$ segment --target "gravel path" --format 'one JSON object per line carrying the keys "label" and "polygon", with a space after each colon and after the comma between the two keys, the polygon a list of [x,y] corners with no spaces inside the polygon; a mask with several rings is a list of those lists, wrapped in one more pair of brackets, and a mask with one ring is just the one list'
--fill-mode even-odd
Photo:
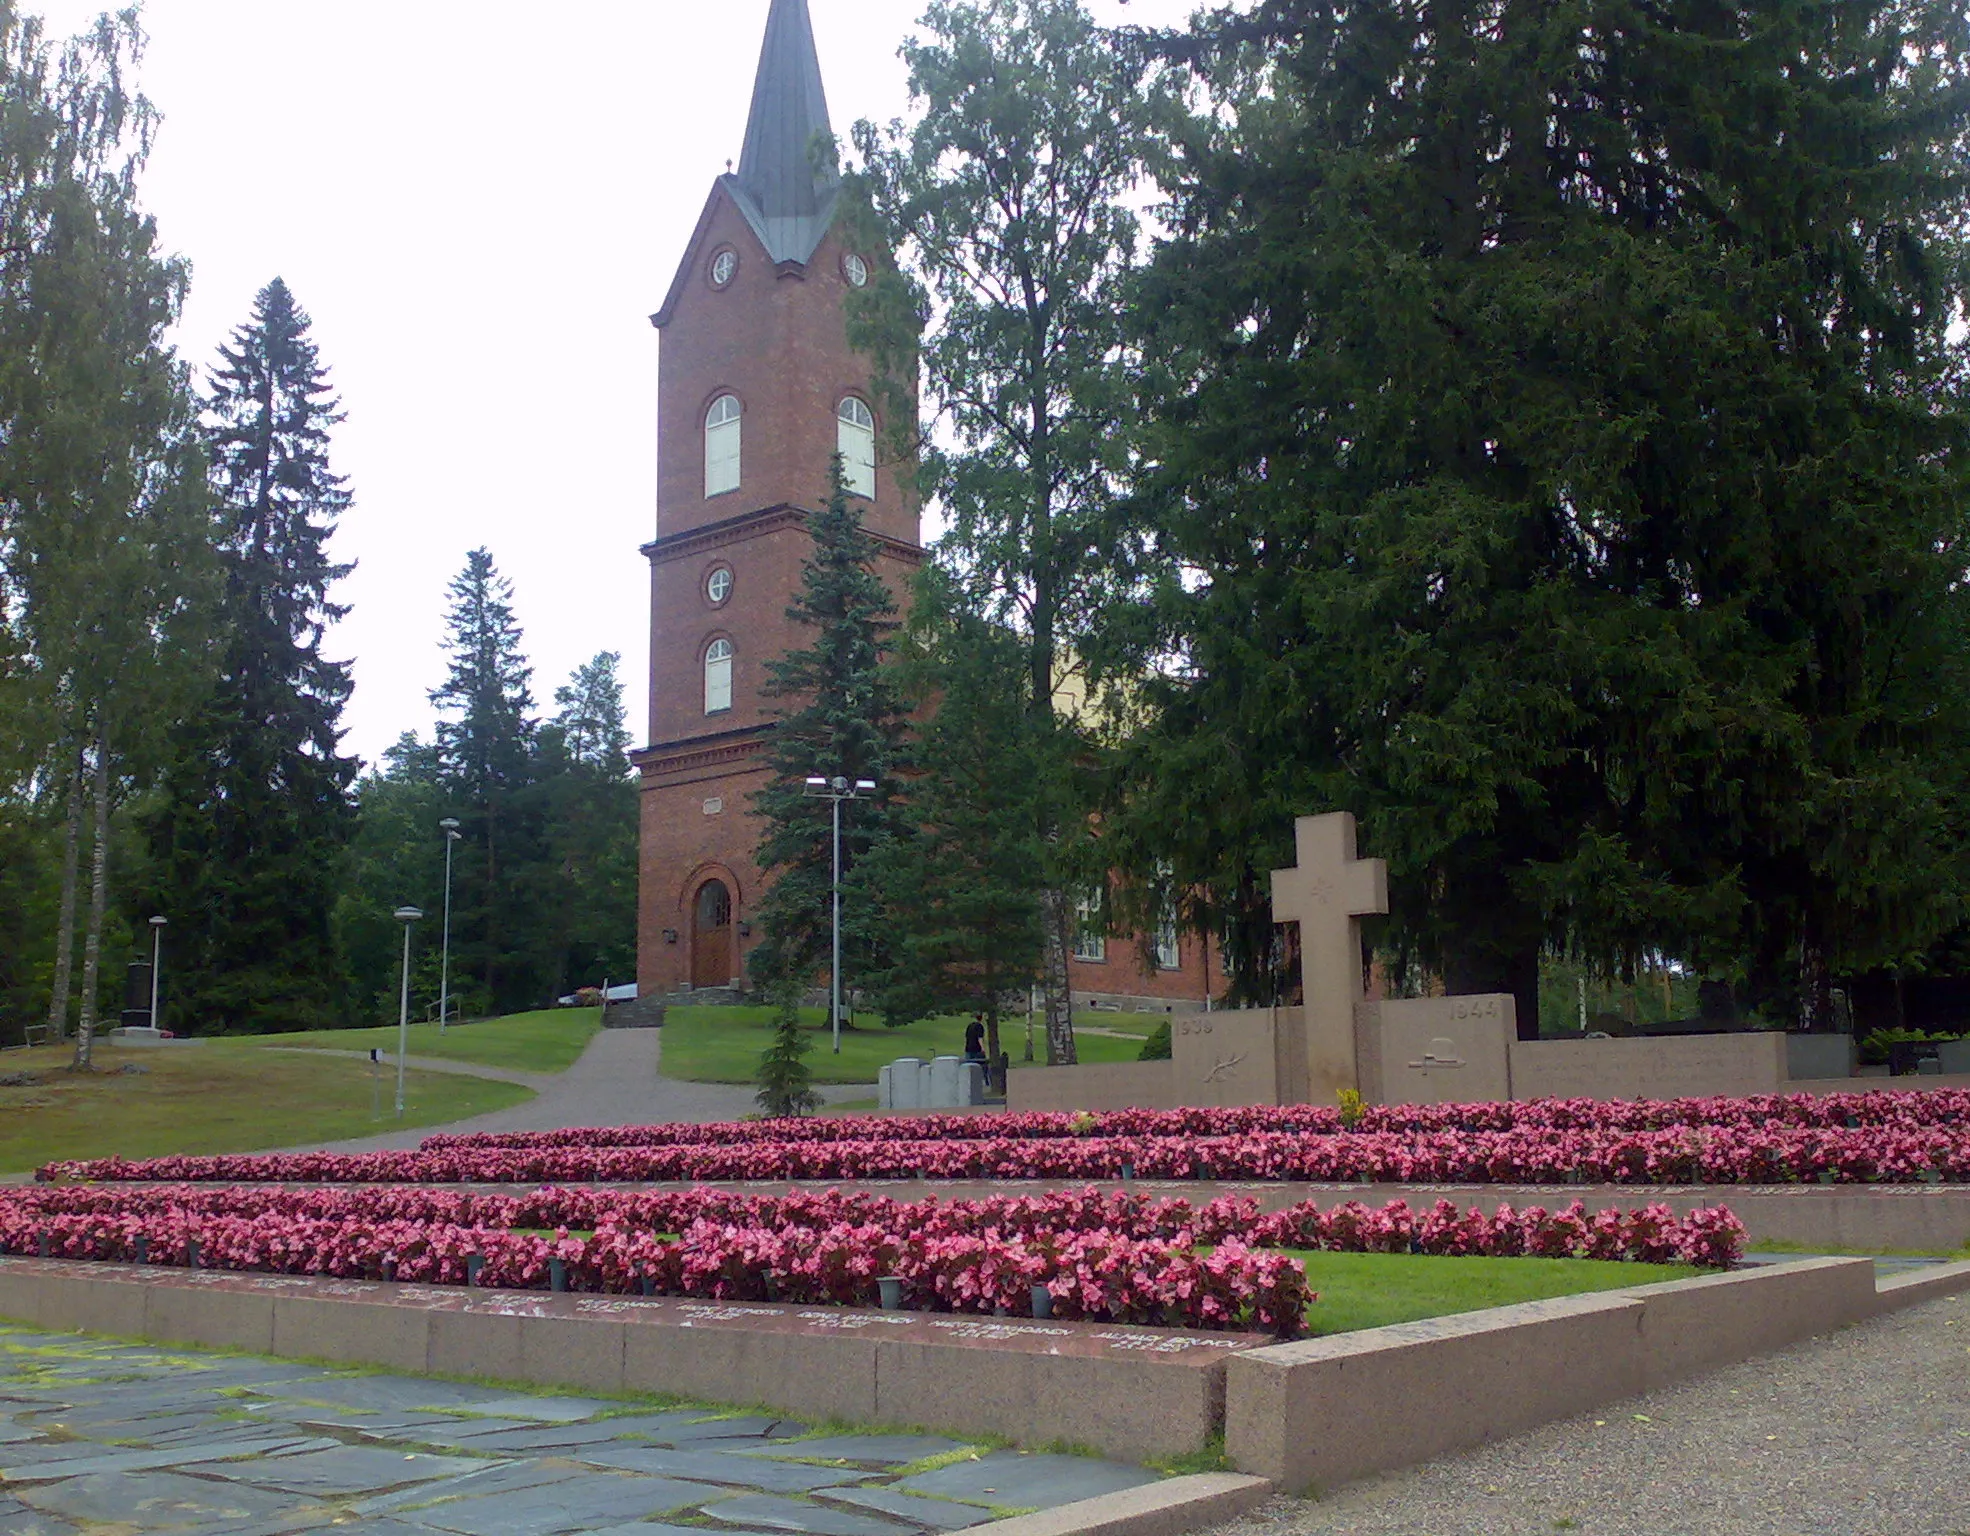
{"label": "gravel path", "polygon": [[[447,1125],[411,1128],[356,1140],[284,1149],[348,1152],[415,1148],[428,1135],[678,1122],[699,1123],[737,1119],[756,1111],[753,1088],[743,1085],[693,1083],[666,1078],[659,1074],[661,1029],[601,1030],[567,1072],[544,1078],[538,1095],[527,1103]],[[827,1103],[870,1097],[870,1085],[817,1088]],[[533,1075],[500,1074],[518,1081]]]}
{"label": "gravel path", "polygon": [[1604,1410],[1401,1473],[1356,1484],[1314,1501],[1276,1499],[1243,1520],[1217,1528],[1214,1536],[1538,1536],[1558,1532],[1610,1536],[1970,1536],[1970,1297],[1958,1296],[1923,1305]]}

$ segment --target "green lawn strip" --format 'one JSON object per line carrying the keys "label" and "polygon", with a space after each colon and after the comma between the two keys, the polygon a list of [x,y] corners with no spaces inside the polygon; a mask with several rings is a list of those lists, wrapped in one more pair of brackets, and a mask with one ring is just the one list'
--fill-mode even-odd
{"label": "green lawn strip", "polygon": [[[578,1058],[600,1026],[600,1010],[594,1007],[540,1010],[449,1026],[441,1032],[435,1023],[412,1023],[408,1028],[408,1054],[522,1071],[558,1074]],[[263,1048],[297,1047],[367,1052],[374,1047],[393,1059],[397,1048],[398,1028],[383,1026],[235,1037],[240,1043]]]}
{"label": "green lawn strip", "polygon": [[1310,1284],[1320,1297],[1307,1314],[1313,1334],[1335,1334],[1543,1299],[1689,1278],[1707,1272],[1693,1267],[1569,1259],[1476,1257],[1283,1250],[1303,1262]]}
{"label": "green lawn strip", "polygon": [[1768,1254],[1799,1254],[1823,1256],[1935,1258],[1948,1261],[1970,1260],[1970,1247],[1952,1249],[1940,1247],[1926,1249],[1864,1248],[1827,1244],[1812,1244],[1782,1240],[1759,1240],[1747,1244],[1747,1251]]}
{"label": "green lawn strip", "polygon": [[[667,1010],[661,1049],[661,1071],[669,1077],[690,1082],[752,1083],[772,1031],[773,1010],[763,1006],[676,1005]],[[882,1066],[907,1055],[922,1059],[962,1053],[967,1017],[943,1016],[889,1030],[875,1015],[860,1016],[854,1028],[843,1030],[841,1053],[834,1053],[825,1008],[801,1009],[801,1021],[813,1041],[806,1062],[816,1084],[874,1084]],[[1129,1038],[1083,1035],[1076,1038],[1079,1057],[1084,1064],[1137,1060],[1141,1038],[1162,1016],[1099,1013],[1087,1015],[1085,1022],[1131,1032]],[[1024,1069],[1024,1020],[1022,1016],[1001,1023],[1001,1048],[1010,1053],[1014,1070]]]}
{"label": "green lawn strip", "polygon": [[[24,1087],[0,1087],[0,1172],[27,1172],[50,1160],[242,1152],[364,1137],[395,1128],[443,1124],[527,1102],[534,1094],[521,1085],[455,1075],[410,1071],[406,1077],[406,1113],[401,1122],[393,1115],[394,1073],[363,1060],[271,1053],[235,1040],[212,1040],[184,1046],[124,1046],[99,1041],[92,1074],[68,1073],[71,1046],[52,1046],[8,1054],[8,1070],[33,1072],[43,1080]],[[127,1064],[143,1069],[135,1075],[121,1072]]]}

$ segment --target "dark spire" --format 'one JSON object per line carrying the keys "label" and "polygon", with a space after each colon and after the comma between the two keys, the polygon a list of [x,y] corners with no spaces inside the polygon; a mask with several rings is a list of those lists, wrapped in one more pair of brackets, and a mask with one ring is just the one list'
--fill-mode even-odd
{"label": "dark spire", "polygon": [[738,172],[727,180],[774,261],[807,261],[832,221],[839,177],[832,164],[817,171],[814,158],[815,138],[831,134],[827,105],[806,0],[772,0],[762,45],[748,125]]}

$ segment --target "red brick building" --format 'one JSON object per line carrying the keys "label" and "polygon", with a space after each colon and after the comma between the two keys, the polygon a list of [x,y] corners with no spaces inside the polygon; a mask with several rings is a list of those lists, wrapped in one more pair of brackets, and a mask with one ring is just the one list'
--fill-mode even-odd
{"label": "red brick building", "polygon": [[[837,175],[814,167],[815,138],[829,132],[829,116],[805,0],[772,0],[739,168],[717,178],[660,311],[657,537],[642,549],[651,567],[650,739],[634,759],[642,780],[638,981],[642,996],[740,984],[762,877],[753,860],[758,831],[748,801],[767,775],[762,755],[772,716],[762,696],[766,662],[806,641],[784,615],[811,544],[805,522],[826,494],[830,455],[842,452],[868,529],[881,541],[881,571],[898,592],[924,555],[910,467],[885,461],[883,410],[866,361],[847,344],[843,302],[884,253],[851,249],[836,226]],[[1193,935],[1163,936],[1172,966],[1143,970],[1139,940],[1086,941],[1074,966],[1076,990],[1099,996],[1201,1001],[1205,993],[1203,945]]]}

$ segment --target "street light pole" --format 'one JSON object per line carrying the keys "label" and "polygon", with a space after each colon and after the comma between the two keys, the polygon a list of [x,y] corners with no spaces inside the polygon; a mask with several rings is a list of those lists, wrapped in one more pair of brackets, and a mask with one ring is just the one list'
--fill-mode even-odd
{"label": "street light pole", "polygon": [[413,924],[423,916],[421,909],[405,906],[396,909],[394,916],[403,924],[404,932],[400,1000],[399,1041],[396,1070],[395,1109],[396,1116],[400,1121],[404,1113],[405,1063],[407,1047],[411,932]]}
{"label": "street light pole", "polygon": [[154,1030],[159,1028],[160,968],[161,962],[161,934],[168,921],[164,916],[151,916],[149,921],[153,934],[153,956],[149,1024]]}
{"label": "street light pole", "polygon": [[835,1055],[840,1053],[841,1013],[840,986],[841,972],[841,815],[843,779],[836,777],[831,786],[836,792],[832,797],[832,872],[831,885],[832,907],[831,1006],[832,1048]]}
{"label": "street light pole", "polygon": [[439,825],[445,834],[446,850],[441,957],[441,989],[439,1022],[441,1036],[445,1031],[448,1014],[448,958],[453,846],[460,836],[458,820],[449,817],[441,820]]}
{"label": "street light pole", "polygon": [[832,800],[831,963],[830,1005],[833,1052],[839,1055],[841,1030],[841,813],[842,802],[873,793],[876,787],[873,780],[862,779],[851,782],[843,776],[830,777],[808,776],[804,782],[804,795]]}

